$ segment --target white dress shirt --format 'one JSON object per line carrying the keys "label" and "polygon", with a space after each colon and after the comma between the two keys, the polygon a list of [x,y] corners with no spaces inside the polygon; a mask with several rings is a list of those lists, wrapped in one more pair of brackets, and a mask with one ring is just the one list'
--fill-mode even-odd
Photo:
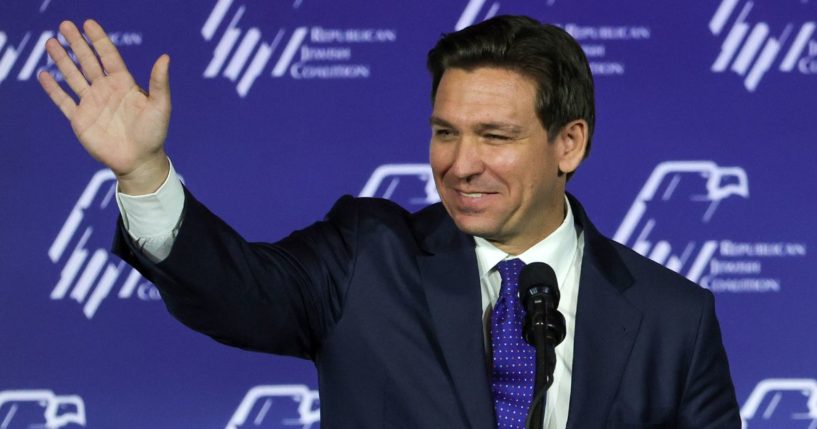
{"label": "white dress shirt", "polygon": [[567,420],[571,387],[573,356],[573,344],[583,245],[582,237],[577,235],[573,214],[569,204],[566,199],[566,213],[562,224],[547,237],[519,255],[512,256],[499,249],[483,238],[475,237],[477,258],[481,284],[484,329],[486,341],[486,353],[490,329],[490,314],[498,298],[501,285],[501,277],[495,266],[503,260],[517,258],[528,264],[535,262],[544,262],[552,267],[556,275],[560,293],[559,311],[564,315],[566,324],[566,336],[562,343],[555,348],[557,361],[554,371],[554,381],[547,394],[543,429],[565,429]]}
{"label": "white dress shirt", "polygon": [[[563,342],[555,348],[557,361],[554,373],[554,381],[547,394],[547,403],[544,415],[544,429],[565,429],[567,420],[571,385],[576,310],[584,240],[577,233],[571,208],[566,200],[566,213],[564,221],[553,233],[518,256],[511,256],[499,249],[483,238],[475,237],[482,296],[483,320],[489,321],[489,315],[499,295],[501,279],[495,267],[500,261],[517,257],[527,264],[534,262],[545,262],[553,268],[557,278],[561,297],[558,309],[566,319],[566,336]],[[159,262],[169,255],[180,226],[185,197],[181,182],[171,163],[168,177],[156,192],[147,195],[133,196],[117,192],[117,202],[127,231],[145,255],[154,262]],[[483,325],[487,344],[490,325]]]}

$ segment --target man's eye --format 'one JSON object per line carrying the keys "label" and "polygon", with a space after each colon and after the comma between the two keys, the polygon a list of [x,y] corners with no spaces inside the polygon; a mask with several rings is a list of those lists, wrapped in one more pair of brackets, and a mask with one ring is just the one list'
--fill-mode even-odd
{"label": "man's eye", "polygon": [[487,134],[486,133],[485,138],[492,140],[509,140],[509,137],[505,136],[506,135],[492,134]]}
{"label": "man's eye", "polygon": [[443,137],[447,137],[453,135],[453,134],[450,130],[446,129],[438,129],[434,131],[435,136]]}

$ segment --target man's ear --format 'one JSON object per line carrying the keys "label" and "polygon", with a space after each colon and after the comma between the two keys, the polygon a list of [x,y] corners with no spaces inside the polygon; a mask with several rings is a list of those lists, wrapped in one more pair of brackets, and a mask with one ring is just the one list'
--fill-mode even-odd
{"label": "man's ear", "polygon": [[559,171],[562,173],[572,173],[577,169],[584,157],[586,151],[588,139],[588,125],[586,121],[582,119],[578,119],[570,122],[563,127],[560,131],[556,141]]}

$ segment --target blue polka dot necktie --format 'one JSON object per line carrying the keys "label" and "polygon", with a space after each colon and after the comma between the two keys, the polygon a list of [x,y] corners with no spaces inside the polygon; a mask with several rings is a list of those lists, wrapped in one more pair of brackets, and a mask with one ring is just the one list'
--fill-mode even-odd
{"label": "blue polka dot necktie", "polygon": [[533,396],[535,369],[535,349],[522,338],[522,327],[526,312],[522,307],[518,297],[518,283],[519,275],[525,263],[517,258],[500,262],[497,266],[502,279],[500,293],[491,315],[492,364],[492,389],[498,429],[524,428],[527,412]]}

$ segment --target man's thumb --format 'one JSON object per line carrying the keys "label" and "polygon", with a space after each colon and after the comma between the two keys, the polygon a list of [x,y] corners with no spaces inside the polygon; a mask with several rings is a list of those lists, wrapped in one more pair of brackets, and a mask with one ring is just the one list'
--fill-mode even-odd
{"label": "man's thumb", "polygon": [[149,96],[152,101],[161,105],[169,106],[170,102],[169,73],[169,66],[170,58],[168,54],[163,54],[157,59],[152,68],[149,84]]}

